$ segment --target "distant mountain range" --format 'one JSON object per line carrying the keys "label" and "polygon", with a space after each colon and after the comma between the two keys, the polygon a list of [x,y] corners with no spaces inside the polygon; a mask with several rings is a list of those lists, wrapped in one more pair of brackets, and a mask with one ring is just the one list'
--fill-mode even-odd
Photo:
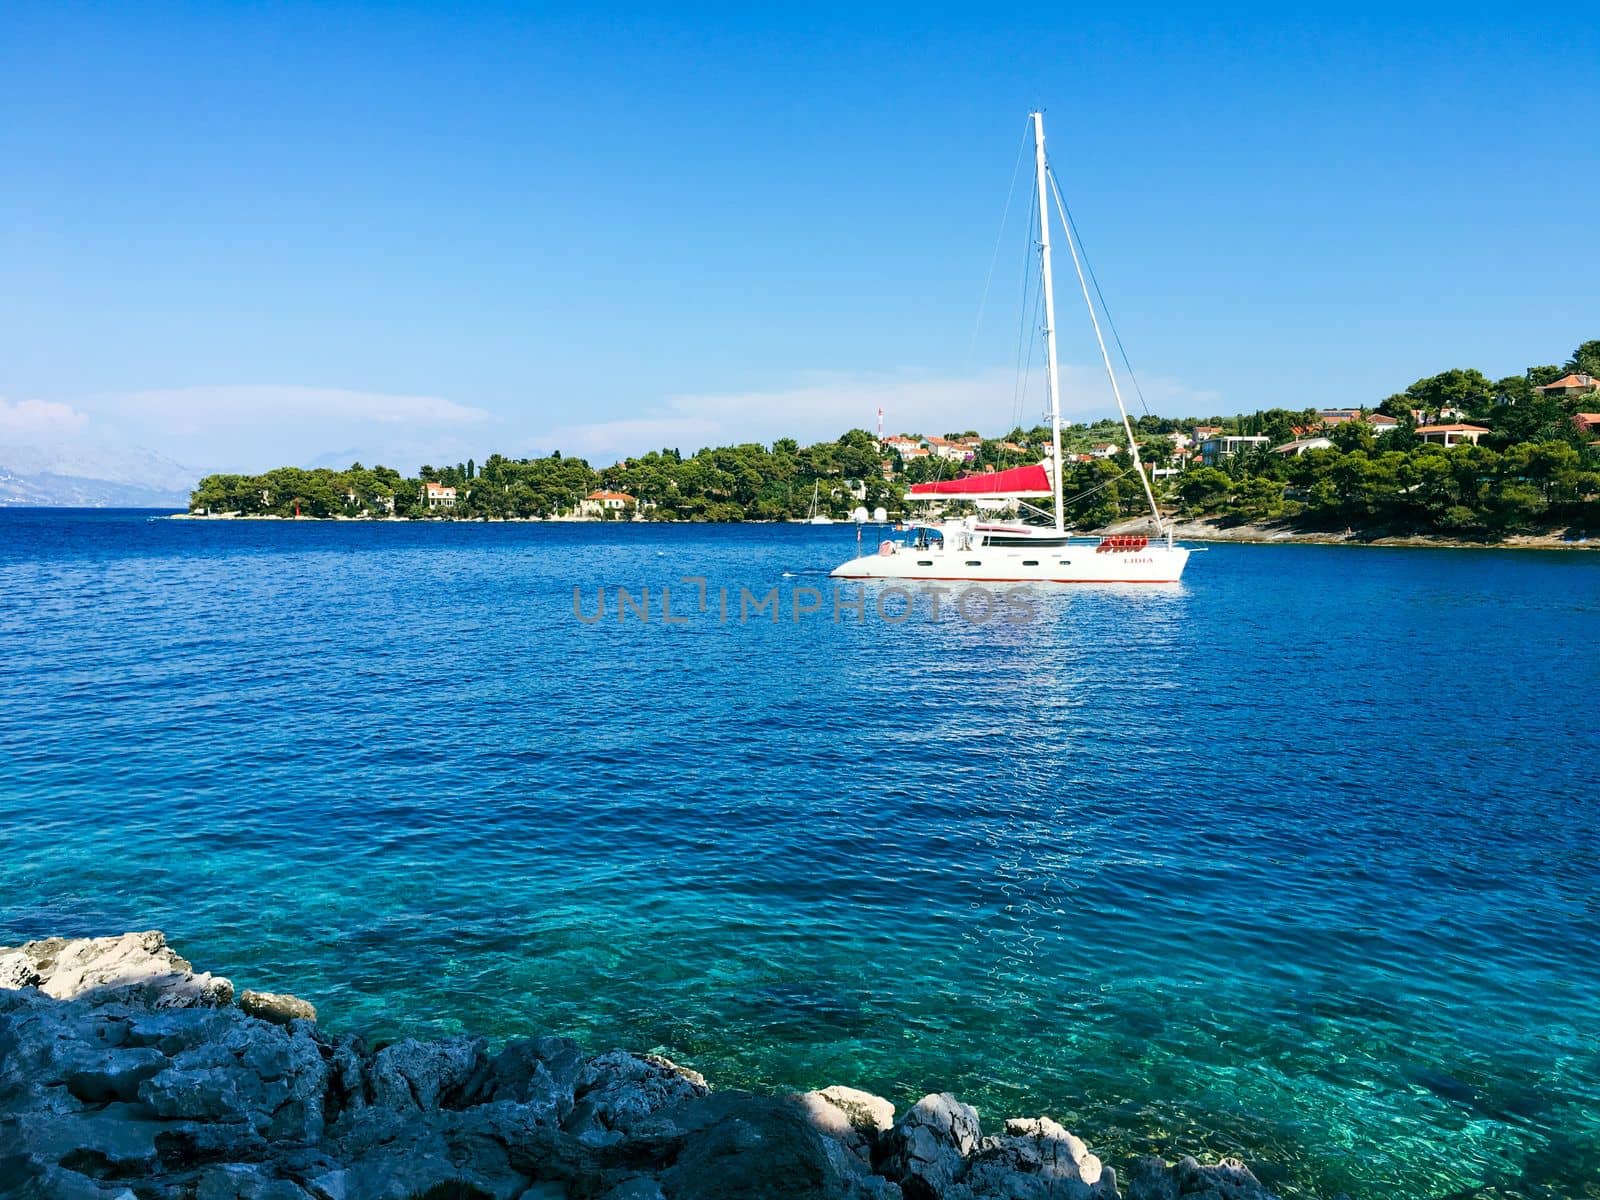
{"label": "distant mountain range", "polygon": [[0,506],[140,507],[185,508],[198,473],[152,452],[136,447],[117,447],[81,442],[55,445],[0,445]]}

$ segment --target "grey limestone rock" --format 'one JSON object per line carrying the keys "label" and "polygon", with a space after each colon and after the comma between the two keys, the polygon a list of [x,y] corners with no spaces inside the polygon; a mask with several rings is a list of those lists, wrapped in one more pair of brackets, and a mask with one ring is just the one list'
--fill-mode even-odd
{"label": "grey limestone rock", "polygon": [[861,1165],[870,1169],[876,1148],[883,1136],[894,1126],[894,1107],[889,1101],[857,1089],[838,1086],[800,1094],[796,1100],[818,1131],[833,1139],[857,1159]]}
{"label": "grey limestone rock", "polygon": [[138,1084],[138,1099],[159,1117],[220,1125],[238,1125],[265,1139],[303,1145],[321,1138],[324,1125],[324,1104],[328,1089],[329,1070],[320,1046],[307,1027],[286,1028],[240,1017],[219,1038],[175,1053],[164,1069]]}
{"label": "grey limestone rock", "polygon": [[[46,939],[0,950],[0,1195],[43,1200],[405,1200],[434,1186],[495,1200],[758,1200],[1118,1200],[1118,1179],[1073,1134],[1047,1118],[1009,1121],[1001,1135],[983,1138],[976,1111],[947,1094],[928,1095],[896,1121],[892,1103],[867,1093],[839,1086],[782,1098],[711,1092],[701,1075],[661,1057],[616,1051],[589,1057],[572,1041],[551,1037],[513,1041],[491,1054],[481,1038],[397,1042],[372,1053],[359,1036],[323,1034],[310,1005],[289,995],[244,991],[235,1007],[229,981],[198,972],[153,932],[89,939]],[[1275,1200],[1242,1163],[1148,1158],[1135,1164],[1127,1179],[1127,1200]]]}
{"label": "grey limestone rock", "polygon": [[562,1126],[580,1141],[594,1146],[621,1140],[658,1113],[710,1093],[703,1076],[658,1056],[615,1051],[591,1058],[580,1068],[574,1090],[574,1107]]}
{"label": "grey limestone rock", "polygon": [[884,1168],[889,1177],[899,1181],[908,1200],[940,1200],[966,1173],[967,1161],[979,1147],[981,1132],[977,1111],[947,1093],[926,1095],[885,1136]]}
{"label": "grey limestone rock", "polygon": [[1117,1200],[1116,1174],[1089,1151],[1083,1142],[1052,1119],[1040,1118],[1007,1120],[1002,1136],[984,1139],[954,1195],[973,1200]]}
{"label": "grey limestone rock", "polygon": [[899,1189],[868,1170],[841,1149],[837,1141],[817,1129],[806,1106],[793,1097],[777,1098],[729,1094],[704,1097],[687,1105],[682,1124],[688,1131],[672,1165],[658,1176],[666,1200],[740,1200],[759,1197],[774,1200],[898,1200]]}
{"label": "grey limestone rock", "polygon": [[484,1056],[485,1042],[480,1038],[458,1037],[439,1042],[424,1042],[408,1039],[383,1048],[373,1057],[368,1078],[372,1103],[386,1107],[419,1111],[455,1106],[461,1099],[466,1084],[472,1079]]}
{"label": "grey limestone rock", "polygon": [[1147,1156],[1135,1162],[1128,1173],[1125,1200],[1176,1200],[1193,1197],[1197,1200],[1279,1200],[1274,1194],[1262,1185],[1243,1163],[1233,1159],[1223,1159],[1218,1164],[1204,1165],[1187,1155],[1170,1165],[1158,1156]]}
{"label": "grey limestone rock", "polygon": [[135,1001],[153,1009],[226,1005],[233,997],[232,983],[226,979],[193,971],[191,964],[173,952],[160,932],[150,931],[103,938],[75,939],[50,938],[0,950],[0,988],[37,988],[42,994],[56,1000],[83,1000],[94,1003]]}

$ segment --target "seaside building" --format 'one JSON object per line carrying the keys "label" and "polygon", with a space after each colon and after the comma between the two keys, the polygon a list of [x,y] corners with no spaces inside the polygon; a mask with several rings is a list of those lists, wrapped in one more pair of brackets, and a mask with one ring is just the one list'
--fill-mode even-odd
{"label": "seaside building", "polygon": [[1105,443],[1092,446],[1090,450],[1091,456],[1098,459],[1109,459],[1115,456],[1120,447],[1113,443]]}
{"label": "seaside building", "polygon": [[1574,415],[1574,423],[1581,433],[1592,435],[1600,435],[1600,413],[1580,413]]}
{"label": "seaside building", "polygon": [[1418,437],[1425,441],[1437,443],[1449,447],[1467,442],[1476,445],[1482,435],[1491,432],[1485,427],[1460,423],[1423,425],[1416,430]]}
{"label": "seaside building", "polygon": [[599,519],[609,516],[621,516],[629,509],[639,507],[635,497],[626,493],[604,490],[593,491],[581,501],[579,507],[579,515],[590,519]]}
{"label": "seaside building", "polygon": [[1270,445],[1270,439],[1262,435],[1223,435],[1219,433],[1205,439],[1200,446],[1200,454],[1204,464],[1210,466],[1241,451]]}
{"label": "seaside building", "polygon": [[429,509],[450,508],[455,507],[457,494],[454,487],[431,481],[424,481],[422,488],[422,498]]}
{"label": "seaside building", "polygon": [[1600,391],[1600,379],[1585,373],[1572,373],[1545,385],[1539,386],[1536,390],[1545,395],[1568,397],[1593,394]]}

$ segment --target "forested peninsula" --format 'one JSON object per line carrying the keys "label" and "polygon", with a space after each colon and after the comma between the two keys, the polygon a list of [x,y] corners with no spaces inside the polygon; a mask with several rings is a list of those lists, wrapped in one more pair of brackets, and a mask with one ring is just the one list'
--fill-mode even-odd
{"label": "forested peninsula", "polygon": [[[1583,342],[1564,364],[1541,365],[1495,381],[1475,369],[1452,369],[1422,379],[1371,406],[1319,410],[1282,407],[1231,416],[1185,417],[1139,416],[1134,429],[1164,511],[1173,517],[1310,534],[1329,530],[1371,538],[1417,536],[1493,542],[1520,535],[1600,535],[1600,340]],[[281,467],[257,476],[210,474],[191,494],[191,514],[204,516],[454,520],[569,519],[727,522],[801,520],[816,513],[842,519],[859,506],[902,514],[911,484],[1043,461],[1049,451],[1049,430],[1039,425],[988,438],[973,430],[878,437],[860,428],[806,447],[792,439],[701,449],[689,455],[670,447],[601,467],[558,453],[524,459],[492,454],[485,461],[421,467],[415,475],[358,463],[344,470]],[[1066,516],[1075,529],[1097,529],[1147,511],[1119,423],[1104,421],[1064,427]]]}

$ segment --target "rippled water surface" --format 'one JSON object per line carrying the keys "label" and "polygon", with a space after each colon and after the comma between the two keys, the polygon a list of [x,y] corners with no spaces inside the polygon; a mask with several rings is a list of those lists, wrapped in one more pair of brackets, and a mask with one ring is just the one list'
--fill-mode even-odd
{"label": "rippled water surface", "polygon": [[[1600,1196],[1600,877],[1594,730],[1600,715],[1600,555],[1223,546],[1195,556],[1180,589],[1039,591],[1031,623],[855,619],[850,610],[792,619],[792,596],[855,551],[851,528],[176,522],[135,514],[0,510],[0,941],[160,926],[187,956],[244,984],[306,995],[338,1029],[570,1033],[593,1045],[658,1049],[728,1086],[860,1085],[904,1103],[931,1089],[953,1089],[992,1117],[1049,1112],[1117,1163],[1146,1150],[1242,1155],[1287,1196]],[[571,593],[650,586],[653,621],[579,622]],[[738,623],[738,587],[784,597],[782,620]],[[684,574],[708,579],[709,612],[700,614]],[[689,621],[660,623],[660,586]]]}

